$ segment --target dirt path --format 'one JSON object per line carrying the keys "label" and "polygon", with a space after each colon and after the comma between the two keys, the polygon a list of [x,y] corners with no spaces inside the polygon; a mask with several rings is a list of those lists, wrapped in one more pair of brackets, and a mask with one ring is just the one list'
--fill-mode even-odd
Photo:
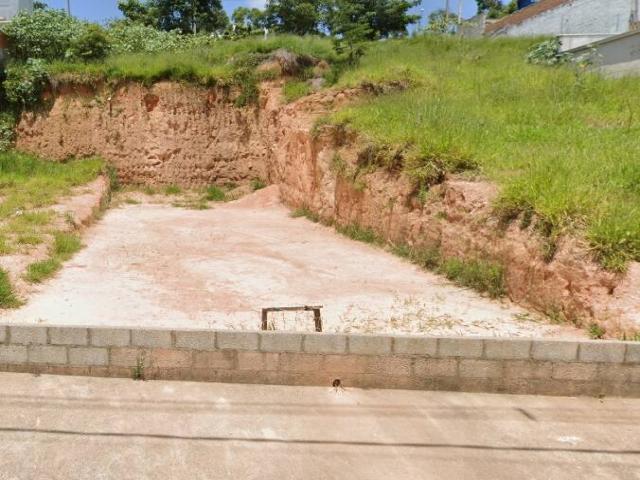
{"label": "dirt path", "polygon": [[[87,247],[68,263],[59,276],[40,288],[28,305],[17,311],[3,313],[0,320],[5,323],[43,323],[61,325],[93,325],[194,328],[259,329],[260,311],[262,307],[313,304],[324,305],[323,316],[326,331],[421,333],[444,335],[551,336],[582,336],[581,332],[565,327],[551,326],[507,302],[496,302],[450,284],[441,277],[427,273],[382,250],[341,237],[331,229],[300,218],[295,220],[279,202],[277,188],[272,187],[235,202],[216,205],[213,209],[200,211],[150,204],[126,205],[110,210],[101,221],[87,232],[84,241]],[[277,328],[309,329],[313,322],[302,316],[275,317]]]}

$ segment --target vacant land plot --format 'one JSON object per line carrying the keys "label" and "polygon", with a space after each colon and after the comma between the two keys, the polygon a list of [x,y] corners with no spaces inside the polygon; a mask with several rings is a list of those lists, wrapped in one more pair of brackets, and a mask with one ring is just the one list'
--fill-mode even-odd
{"label": "vacant land plot", "polygon": [[[324,331],[371,332],[421,332],[431,334],[505,335],[521,336],[577,335],[573,329],[545,324],[507,302],[496,302],[447,283],[443,278],[425,272],[382,250],[341,237],[331,229],[291,215],[279,202],[277,187],[271,187],[236,202],[222,203],[209,210],[188,210],[165,204],[129,203],[110,211],[84,238],[87,248],[80,252],[57,278],[43,286],[25,308],[3,314],[2,322],[193,328],[259,329],[261,308],[302,305],[323,305]],[[276,329],[310,329],[313,324],[309,317],[275,317]]]}

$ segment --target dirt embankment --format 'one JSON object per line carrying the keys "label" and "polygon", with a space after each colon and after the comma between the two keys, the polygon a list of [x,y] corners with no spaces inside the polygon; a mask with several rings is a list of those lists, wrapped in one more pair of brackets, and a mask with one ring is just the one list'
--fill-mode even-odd
{"label": "dirt embankment", "polygon": [[361,176],[356,184],[336,172],[335,161],[337,153],[348,169],[354,167],[365,143],[355,136],[338,135],[333,129],[314,129],[315,120],[361,93],[356,91],[318,93],[290,105],[283,105],[278,83],[264,85],[259,107],[235,108],[228,93],[218,89],[203,89],[165,82],[149,88],[129,84],[114,91],[65,88],[57,92],[50,112],[24,115],[18,129],[18,148],[56,159],[97,154],[115,164],[124,183],[198,185],[242,182],[258,177],[280,185],[284,202],[293,207],[306,206],[324,218],[342,224],[354,223],[372,229],[392,243],[437,246],[445,256],[480,257],[499,262],[506,267],[508,295],[518,303],[583,324],[599,323],[612,335],[640,330],[640,264],[633,263],[625,276],[605,271],[592,261],[587,246],[574,239],[562,239],[552,261],[544,260],[544,240],[532,227],[522,228],[519,221],[504,229],[493,215],[491,205],[498,191],[489,183],[450,178],[434,188],[424,204],[417,199],[414,185],[401,174],[381,170]]}

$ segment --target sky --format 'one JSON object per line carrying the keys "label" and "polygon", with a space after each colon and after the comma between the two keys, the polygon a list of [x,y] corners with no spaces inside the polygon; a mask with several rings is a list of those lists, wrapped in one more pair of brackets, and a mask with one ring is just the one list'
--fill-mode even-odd
{"label": "sky", "polygon": [[[120,13],[117,7],[117,0],[70,0],[71,4],[72,14],[78,17],[89,20],[102,23],[108,20],[120,17]],[[239,6],[246,6],[263,8],[264,4],[264,0],[223,0],[223,4],[229,13]],[[463,15],[468,18],[476,13],[476,2],[473,0],[450,0],[452,10],[457,12],[458,1],[461,1],[463,6]],[[432,11],[443,7],[446,0],[423,0],[422,7],[426,16]],[[66,0],[46,0],[49,6],[55,8],[65,8]]]}

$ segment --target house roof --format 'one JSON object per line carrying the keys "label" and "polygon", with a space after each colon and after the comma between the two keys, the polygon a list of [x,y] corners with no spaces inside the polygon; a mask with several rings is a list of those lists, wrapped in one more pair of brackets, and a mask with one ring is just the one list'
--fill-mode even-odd
{"label": "house roof", "polygon": [[541,0],[495,22],[486,25],[485,33],[490,34],[509,27],[519,25],[527,20],[547,11],[554,9],[563,5],[571,3],[574,0]]}

